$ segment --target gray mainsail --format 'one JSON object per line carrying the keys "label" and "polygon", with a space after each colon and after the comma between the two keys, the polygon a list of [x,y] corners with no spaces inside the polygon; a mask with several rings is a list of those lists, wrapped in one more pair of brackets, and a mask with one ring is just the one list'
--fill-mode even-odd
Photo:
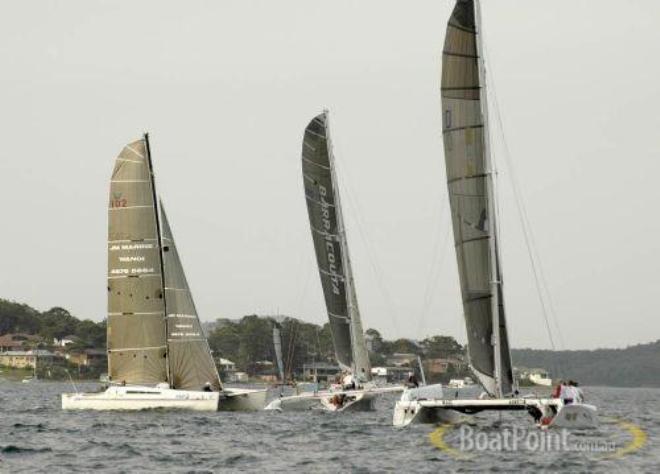
{"label": "gray mainsail", "polygon": [[282,354],[282,345],[281,334],[280,329],[278,323],[274,322],[273,329],[273,340],[277,364],[280,377],[280,382],[285,384],[285,378],[283,361]]}
{"label": "gray mainsail", "polygon": [[500,397],[513,392],[513,377],[506,326],[495,209],[495,195],[489,146],[487,102],[479,33],[481,28],[478,7],[474,0],[457,0],[447,27],[443,53],[441,86],[442,96],[444,150],[454,237],[467,333],[470,365],[484,387],[491,395]]}
{"label": "gray mainsail", "polygon": [[203,388],[208,382],[216,392],[222,390],[221,382],[199,319],[172,233],[164,208],[161,201],[160,210],[162,231],[163,259],[165,295],[167,314],[167,342],[169,350],[169,363],[172,389],[198,390]]}
{"label": "gray mainsail", "polygon": [[370,367],[357,301],[341,208],[328,129],[328,113],[324,112],[310,121],[305,130],[302,149],[302,172],[308,212],[317,260],[337,361],[343,369],[352,371],[356,374],[364,374],[365,378],[370,379]]}
{"label": "gray mainsail", "polygon": [[147,135],[142,139],[128,144],[117,157],[111,180],[108,227],[108,315],[107,332],[109,377],[111,381],[132,384],[153,384],[168,381],[165,309],[162,279],[162,268],[153,176],[149,153]]}

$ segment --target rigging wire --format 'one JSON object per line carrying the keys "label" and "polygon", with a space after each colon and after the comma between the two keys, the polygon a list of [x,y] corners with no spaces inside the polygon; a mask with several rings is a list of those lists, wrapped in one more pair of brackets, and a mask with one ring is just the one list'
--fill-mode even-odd
{"label": "rigging wire", "polygon": [[[552,319],[562,348],[565,347],[563,336],[559,327],[556,315],[542,267],[540,257],[538,253],[530,221],[512,160],[510,156],[510,150],[504,132],[504,125],[496,91],[493,71],[488,60],[489,56],[487,52],[484,39],[482,43],[484,50],[484,62],[492,79],[486,88],[491,90],[499,134],[502,141],[502,149],[505,163],[509,171],[508,176],[511,184],[522,229],[526,248],[534,277],[537,293],[544,319],[545,325],[550,341],[552,349],[556,350],[555,344],[550,325],[550,319]],[[495,168],[495,177],[497,173]]]}
{"label": "rigging wire", "polygon": [[[346,197],[360,236],[366,249],[369,262],[377,284],[387,307],[387,311],[396,332],[399,332],[395,307],[383,279],[382,272],[379,267],[369,238],[365,229],[366,227],[362,215],[360,207],[354,195],[350,177],[346,171],[341,165],[337,167],[338,161],[335,155],[335,170],[340,179],[338,185],[341,186],[343,193]],[[333,140],[333,147],[337,149],[337,144]]]}
{"label": "rigging wire", "polygon": [[[419,333],[423,326],[436,294],[435,286],[440,275],[447,253],[448,243],[450,239],[451,229],[451,222],[447,225],[445,221],[446,219],[447,200],[444,200],[440,212],[440,216],[437,220],[438,224],[437,231],[434,235],[434,246],[432,253],[431,265],[429,271],[426,281],[426,286],[424,294],[416,333]],[[444,233],[441,239],[441,233],[444,225]]]}

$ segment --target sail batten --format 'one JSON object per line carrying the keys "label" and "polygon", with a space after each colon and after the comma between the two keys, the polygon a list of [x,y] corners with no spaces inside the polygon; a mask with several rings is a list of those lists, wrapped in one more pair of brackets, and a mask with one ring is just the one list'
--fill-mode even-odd
{"label": "sail batten", "polygon": [[474,0],[458,0],[448,23],[443,53],[441,89],[443,113],[443,138],[452,223],[468,340],[468,355],[471,367],[484,387],[491,395],[500,396],[511,392],[513,384],[505,319],[494,210],[494,191],[492,187],[492,169],[488,148],[487,110],[478,36],[478,17]]}

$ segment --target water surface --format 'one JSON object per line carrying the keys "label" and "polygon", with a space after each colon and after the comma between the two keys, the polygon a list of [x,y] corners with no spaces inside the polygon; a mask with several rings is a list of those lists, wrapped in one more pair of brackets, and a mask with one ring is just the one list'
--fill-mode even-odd
{"label": "water surface", "polygon": [[[419,424],[403,430],[391,427],[392,409],[396,396],[389,395],[378,400],[375,412],[336,414],[314,411],[299,413],[260,412],[256,413],[201,413],[162,411],[125,412],[65,412],[60,409],[59,393],[72,391],[70,384],[43,382],[24,384],[0,379],[0,472],[233,472],[395,472],[559,471],[574,472],[660,472],[660,389],[587,388],[587,395],[600,409],[602,426],[596,431],[571,433],[568,441],[614,442],[616,449],[632,447],[636,425],[647,435],[646,446],[621,457],[613,453],[520,450],[513,451],[450,451],[439,449],[429,435],[438,427]],[[511,413],[501,416],[489,414],[472,417],[468,426],[489,440],[504,430],[533,428],[527,414]],[[459,448],[459,428],[443,431],[441,439],[449,448]],[[95,384],[85,384],[84,390],[96,389]]]}

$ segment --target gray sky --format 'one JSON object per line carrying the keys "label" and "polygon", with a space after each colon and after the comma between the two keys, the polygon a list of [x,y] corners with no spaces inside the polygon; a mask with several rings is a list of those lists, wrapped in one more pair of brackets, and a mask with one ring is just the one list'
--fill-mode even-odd
{"label": "gray sky", "polygon": [[[106,306],[107,193],[114,159],[124,144],[149,130],[157,179],[201,316],[204,320],[278,311],[316,322],[326,321],[309,229],[301,180],[300,153],[303,128],[313,115],[329,107],[357,288],[365,327],[378,327],[386,337],[418,337],[445,332],[465,341],[454,251],[450,243],[439,100],[440,57],[452,0],[221,1],[145,2],[88,1],[5,2],[0,6],[0,197],[2,204],[0,296],[46,309],[60,304],[78,316],[101,320]],[[657,303],[660,221],[657,216],[660,136],[656,111],[660,108],[659,2],[652,0],[492,0],[484,2],[486,48],[510,154],[526,205],[566,348],[618,347],[660,338]],[[512,346],[550,347],[509,182],[510,169],[500,166],[505,292]],[[501,132],[493,130],[498,162],[503,163]]]}

